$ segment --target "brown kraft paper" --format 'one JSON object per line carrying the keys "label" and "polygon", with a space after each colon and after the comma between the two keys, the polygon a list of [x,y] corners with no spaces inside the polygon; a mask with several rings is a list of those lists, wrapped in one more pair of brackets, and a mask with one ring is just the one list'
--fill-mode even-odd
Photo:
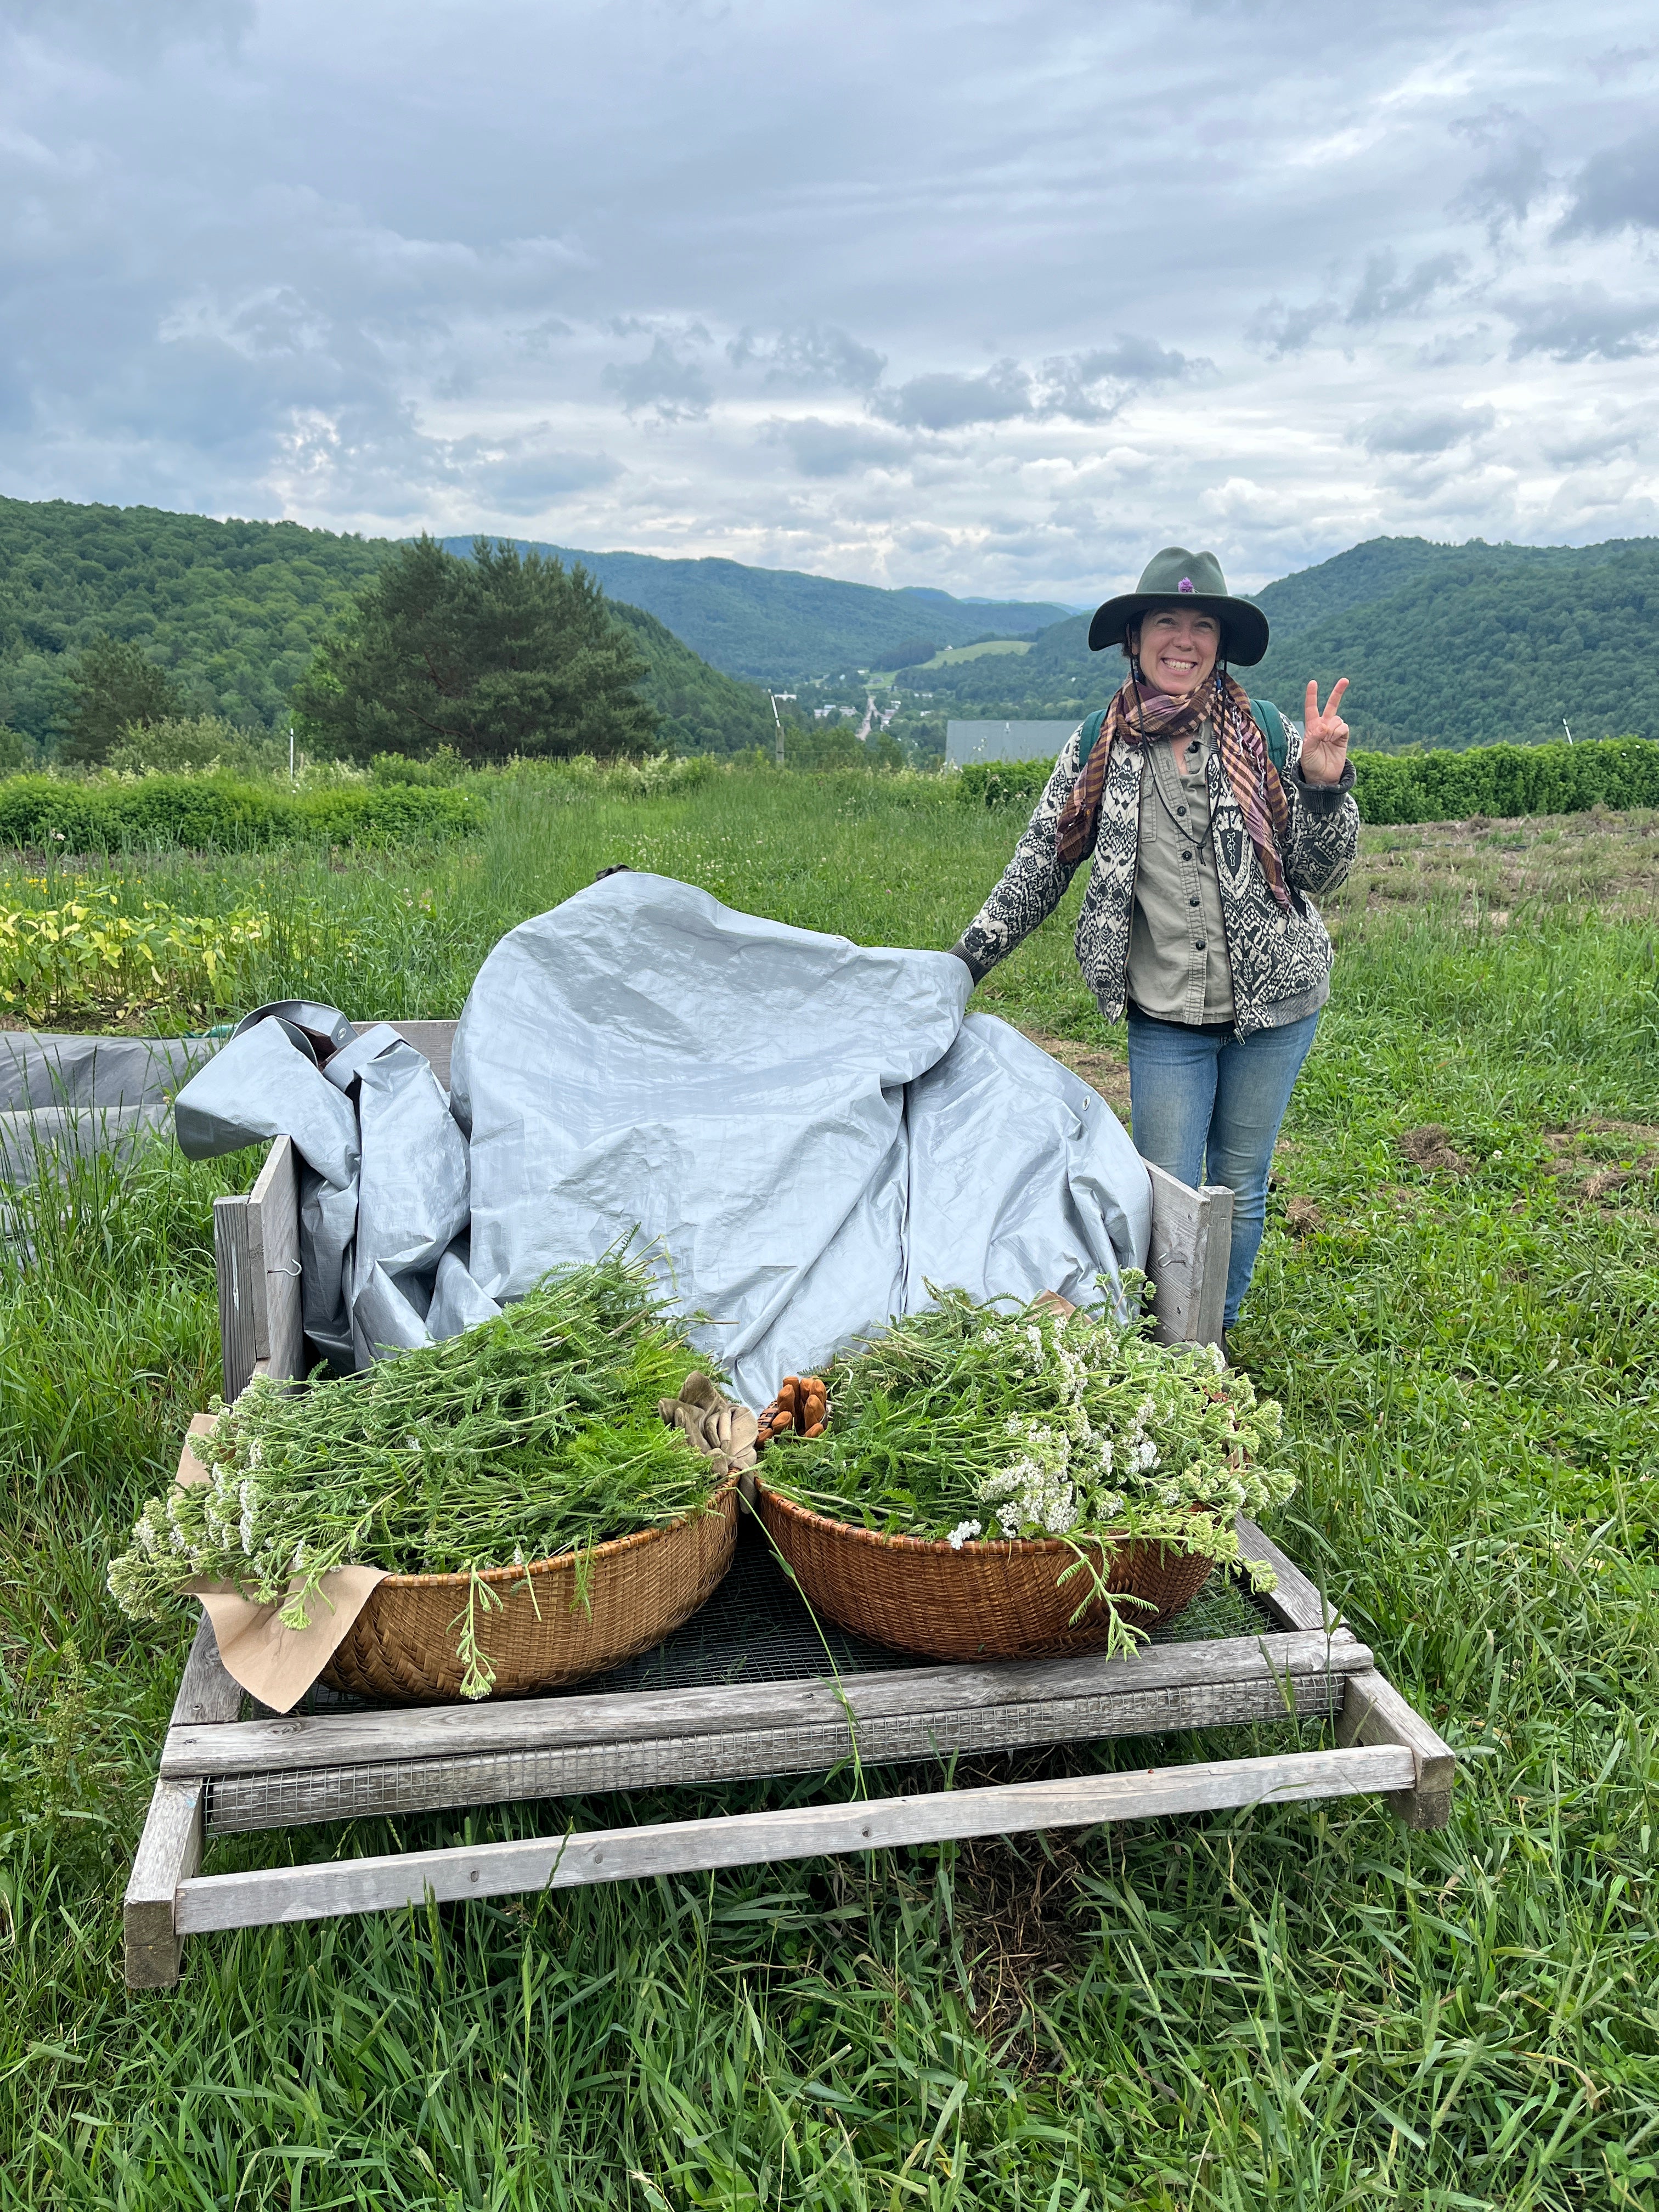
{"label": "brown kraft paper", "polygon": [[[307,1628],[296,1632],[281,1624],[279,1606],[258,1604],[240,1595],[233,1583],[198,1577],[185,1587],[199,1598],[214,1626],[222,1662],[234,1679],[263,1705],[277,1713],[288,1713],[321,1674],[386,1571],[363,1565],[349,1565],[325,1573],[310,1609],[314,1616]],[[196,1455],[191,1440],[211,1433],[216,1417],[199,1413],[193,1418],[182,1449],[177,1479],[185,1486],[210,1480],[210,1472]],[[296,1577],[289,1588],[298,1589],[303,1578]]]}

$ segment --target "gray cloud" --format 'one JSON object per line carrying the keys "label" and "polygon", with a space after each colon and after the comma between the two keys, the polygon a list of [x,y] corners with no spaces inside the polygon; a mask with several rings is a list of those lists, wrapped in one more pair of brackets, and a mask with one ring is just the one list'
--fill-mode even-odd
{"label": "gray cloud", "polygon": [[[1254,580],[1391,527],[1516,537],[1642,526],[1651,499],[1622,426],[1642,420],[1658,331],[1645,163],[1652,125],[1627,0],[1580,0],[1570,14],[1410,1],[1369,13],[1204,0],[1152,0],[1128,12],[1063,0],[969,10],[829,0],[744,12],[716,0],[642,0],[641,9],[307,0],[0,0],[0,488],[17,495],[143,501],[371,530],[501,526],[571,544],[702,552],[989,594],[1012,588],[1081,602],[1166,538],[1214,542],[1231,574]],[[1495,386],[1489,362],[1504,352],[1502,455],[1463,435]],[[1102,127],[1102,82],[1136,85],[1134,143]],[[1193,147],[1226,147],[1224,185]]]}
{"label": "gray cloud", "polygon": [[666,422],[702,420],[707,415],[713,396],[708,380],[699,364],[686,358],[672,342],[660,334],[654,338],[650,353],[640,362],[607,365],[601,379],[605,388],[617,392],[625,411],[632,415],[648,410]]}
{"label": "gray cloud", "polygon": [[1294,308],[1275,295],[1255,313],[1246,325],[1246,338],[1276,360],[1285,360],[1305,351],[1321,331],[1335,318],[1337,303],[1327,297]]}
{"label": "gray cloud", "polygon": [[1119,336],[1108,346],[1043,362],[1036,410],[1045,416],[1063,416],[1081,422],[1103,422],[1120,413],[1133,392],[1158,389],[1213,370],[1212,362],[1193,359],[1145,337]]}
{"label": "gray cloud", "polygon": [[1510,298],[1498,302],[1514,325],[1510,358],[1519,361],[1538,354],[1562,362],[1616,361],[1648,354],[1659,337],[1659,299],[1615,300],[1598,283],[1587,283],[1571,289],[1564,288],[1536,299]]}
{"label": "gray cloud", "polygon": [[727,345],[727,357],[736,369],[763,365],[768,386],[837,386],[854,391],[868,391],[879,382],[886,365],[884,357],[872,348],[860,344],[842,330],[810,323],[782,331],[766,341],[746,329]]}
{"label": "gray cloud", "polygon": [[1398,258],[1390,247],[1368,256],[1364,276],[1345,316],[1350,325],[1367,325],[1418,312],[1459,280],[1466,265],[1464,256],[1447,252],[1420,260],[1403,279],[1398,276]]}
{"label": "gray cloud", "polygon": [[1453,211],[1482,219],[1494,238],[1507,226],[1522,222],[1549,186],[1543,139],[1537,127],[1510,107],[1496,104],[1480,115],[1462,118],[1452,125],[1453,131],[1485,152],[1486,161],[1452,202]]}
{"label": "gray cloud", "polygon": [[1361,426],[1358,434],[1365,449],[1373,453],[1418,458],[1441,454],[1477,437],[1494,426],[1497,414],[1490,404],[1456,410],[1398,410],[1372,417]]}
{"label": "gray cloud", "polygon": [[1030,379],[1014,360],[1006,358],[984,373],[972,375],[952,372],[936,372],[916,376],[896,390],[876,394],[872,404],[880,414],[901,426],[939,432],[1008,421],[1029,411],[1032,396]]}
{"label": "gray cloud", "polygon": [[1562,239],[1613,234],[1627,226],[1659,229],[1659,126],[1647,130],[1589,157],[1574,181],[1571,202],[1556,233]]}
{"label": "gray cloud", "polygon": [[787,447],[800,475],[826,479],[848,476],[866,468],[894,468],[902,465],[908,452],[904,440],[867,423],[838,422],[811,416],[775,419],[767,424],[763,434],[768,441]]}

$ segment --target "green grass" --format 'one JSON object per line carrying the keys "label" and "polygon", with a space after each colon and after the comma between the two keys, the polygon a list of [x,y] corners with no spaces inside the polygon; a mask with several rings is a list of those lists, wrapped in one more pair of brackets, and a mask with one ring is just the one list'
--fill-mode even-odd
{"label": "green grass", "polygon": [[[247,1180],[247,1160],[191,1168],[165,1151],[123,1179],[100,1169],[23,1200],[36,1257],[0,1282],[0,2203],[61,2206],[969,2207],[1255,2212],[1258,2207],[1659,2207],[1659,1574],[1656,1571],[1659,1024],[1651,821],[1370,834],[1354,891],[1334,908],[1340,952],[1333,1004],[1292,1108],[1261,1267],[1238,1341],[1260,1382],[1285,1401],[1304,1486],[1279,1530],[1463,1756],[1449,1831],[1413,1837],[1363,1802],[750,1872],[196,1941],[179,1991],[130,1999],[119,1986],[118,1905],[187,1632],[134,1632],[100,1594],[104,1561],[214,1378],[210,1196]],[[499,931],[623,860],[696,879],[735,903],[865,939],[948,945],[998,870],[1014,829],[906,784],[752,774],[676,799],[523,793],[502,804],[482,845],[410,862],[149,860],[135,878],[187,909],[327,903],[320,960],[301,975],[273,951],[260,994],[304,987],[361,1012],[451,1013]],[[215,1848],[224,1866],[797,1800],[823,1785],[803,1781],[242,1838]],[[1071,901],[975,1001],[1089,1049],[1114,1049],[1070,956]],[[1278,1735],[1220,1731],[1118,1747],[1126,1765],[1268,1747]],[[963,1766],[957,1778],[1060,1770],[1061,1759]]]}

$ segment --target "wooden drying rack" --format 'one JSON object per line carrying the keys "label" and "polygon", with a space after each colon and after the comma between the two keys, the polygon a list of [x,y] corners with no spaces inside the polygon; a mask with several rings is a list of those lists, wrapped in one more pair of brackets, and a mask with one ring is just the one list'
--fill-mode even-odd
{"label": "wooden drying rack", "polygon": [[[135,1988],[176,1983],[186,1936],[363,1911],[935,1841],[1364,1794],[1382,1794],[1410,1826],[1440,1827],[1449,1820],[1453,1753],[1391,1686],[1306,1577],[1250,1522],[1239,1521],[1245,1553],[1276,1570],[1261,1633],[1147,1646],[1129,1657],[912,1667],[819,1679],[570,1694],[489,1703],[241,1718],[245,1693],[224,1668],[205,1615],[187,1660],[125,1902],[125,1978]],[[821,1804],[233,1873],[201,1871],[210,1836],[349,1818],[845,1769],[950,1761],[957,1755],[1308,1717],[1331,1720],[1333,1743],[1267,1756]],[[288,1139],[276,1139],[248,1196],[216,1200],[215,1230],[227,1401],[259,1370],[283,1378],[302,1372],[296,1158]],[[1190,1189],[1154,1168],[1150,1273],[1165,1341],[1216,1341],[1220,1331],[1233,1199],[1225,1188]],[[453,1024],[394,1023],[447,1084]]]}

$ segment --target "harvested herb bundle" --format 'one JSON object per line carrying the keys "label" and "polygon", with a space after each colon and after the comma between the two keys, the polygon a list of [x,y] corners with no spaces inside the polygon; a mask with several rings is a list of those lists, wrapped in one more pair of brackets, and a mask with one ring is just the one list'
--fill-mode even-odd
{"label": "harvested herb bundle", "polygon": [[1118,1319],[1110,1310],[1060,1312],[1042,1299],[1016,1311],[947,1289],[931,1310],[901,1318],[830,1369],[828,1430],[817,1440],[786,1433],[768,1444],[763,1479],[779,1495],[830,1517],[878,1531],[951,1542],[1060,1538],[1097,1553],[1098,1538],[1142,1538],[1237,1565],[1236,1512],[1256,1514],[1286,1499],[1295,1484],[1275,1463],[1280,1413],[1210,1347],[1162,1347],[1150,1339],[1151,1319]]}
{"label": "harvested herb bundle", "polygon": [[669,1522],[706,1506],[719,1476],[658,1410],[707,1359],[694,1352],[660,1302],[645,1268],[612,1254],[595,1263],[556,1270],[499,1317],[451,1340],[409,1350],[357,1374],[293,1390],[257,1377],[196,1448],[212,1478],[149,1501],[109,1575],[109,1588],[128,1614],[154,1619],[198,1577],[231,1584],[252,1601],[281,1606],[285,1625],[304,1629],[323,1575],[349,1562],[398,1572],[457,1572],[535,1561]]}

